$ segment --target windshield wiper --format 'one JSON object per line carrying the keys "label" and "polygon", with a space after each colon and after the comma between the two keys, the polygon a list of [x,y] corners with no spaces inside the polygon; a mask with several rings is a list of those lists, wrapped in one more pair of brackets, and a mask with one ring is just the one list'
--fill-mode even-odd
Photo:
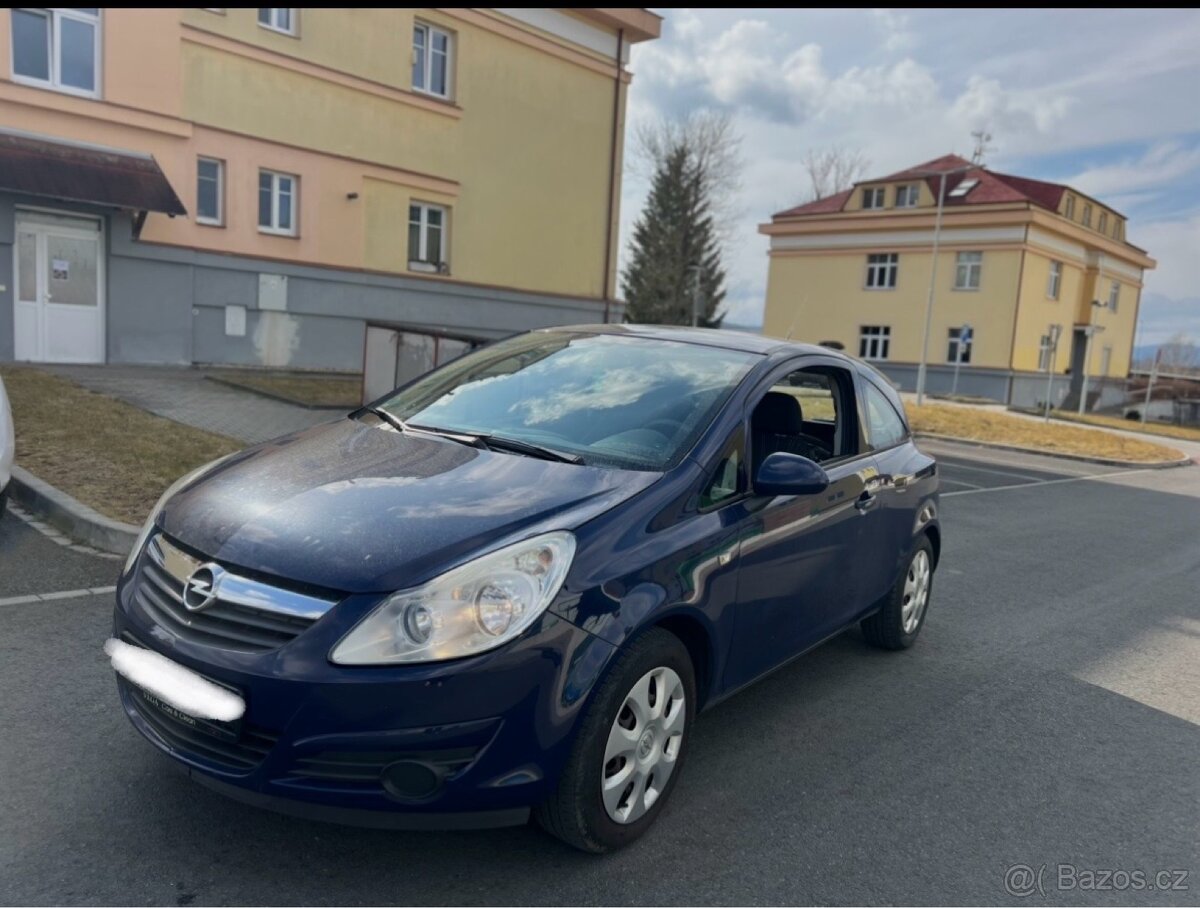
{"label": "windshield wiper", "polygon": [[368,412],[382,419],[394,428],[401,432],[407,432],[409,429],[405,422],[388,411],[378,407],[368,407],[363,408]]}
{"label": "windshield wiper", "polygon": [[487,434],[476,436],[480,441],[490,449],[505,450],[547,460],[576,464],[583,464],[583,458],[579,455],[560,451],[550,448],[510,437]]}

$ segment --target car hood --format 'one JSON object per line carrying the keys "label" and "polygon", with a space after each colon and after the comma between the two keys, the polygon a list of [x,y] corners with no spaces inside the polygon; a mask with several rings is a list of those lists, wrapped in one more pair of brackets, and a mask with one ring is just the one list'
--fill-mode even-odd
{"label": "car hood", "polygon": [[478,449],[433,436],[401,434],[369,415],[364,421],[341,420],[257,446],[234,457],[171,499],[159,520],[165,532],[202,555],[224,564],[342,592],[381,592],[410,587],[487,548],[542,531],[573,528],[649,487],[662,474],[595,468]]}

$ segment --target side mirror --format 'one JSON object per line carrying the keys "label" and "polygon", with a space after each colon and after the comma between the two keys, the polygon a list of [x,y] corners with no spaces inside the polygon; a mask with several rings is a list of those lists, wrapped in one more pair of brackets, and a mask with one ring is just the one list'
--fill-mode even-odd
{"label": "side mirror", "polygon": [[824,469],[813,461],[802,456],[783,452],[777,452],[768,456],[761,464],[753,482],[753,489],[756,494],[766,496],[789,495],[807,495],[819,493],[828,488],[830,481]]}

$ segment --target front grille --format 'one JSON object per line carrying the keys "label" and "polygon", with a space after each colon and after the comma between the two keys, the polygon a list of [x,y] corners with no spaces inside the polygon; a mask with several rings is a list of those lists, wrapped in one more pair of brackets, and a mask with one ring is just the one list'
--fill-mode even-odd
{"label": "front grille", "polygon": [[310,755],[298,757],[289,772],[291,778],[300,782],[325,783],[322,787],[329,786],[360,789],[367,788],[380,789],[382,772],[387,766],[399,761],[408,761],[426,764],[443,778],[452,776],[468,766],[480,751],[478,745],[434,751],[321,751]]}
{"label": "front grille", "polygon": [[334,602],[303,595],[226,572],[214,586],[215,601],[199,611],[188,610],[183,603],[183,585],[202,563],[160,535],[152,538],[143,557],[134,598],[150,618],[173,635],[189,642],[245,652],[266,652],[289,642],[313,624]]}
{"label": "front grille", "polygon": [[248,772],[261,764],[278,740],[278,734],[257,726],[244,724],[238,741],[225,740],[205,731],[200,727],[187,725],[158,709],[143,699],[138,689],[120,677],[118,682],[135,710],[156,737],[171,750],[201,758],[233,771]]}

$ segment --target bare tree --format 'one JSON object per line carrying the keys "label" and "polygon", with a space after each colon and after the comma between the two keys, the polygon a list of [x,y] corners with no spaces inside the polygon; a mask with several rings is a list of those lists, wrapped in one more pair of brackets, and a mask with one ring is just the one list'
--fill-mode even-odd
{"label": "bare tree", "polygon": [[662,117],[641,125],[635,133],[635,168],[648,175],[656,173],[678,148],[686,150],[713,219],[715,232],[725,245],[734,240],[741,225],[737,223],[740,213],[738,202],[743,164],[740,138],[728,113],[701,110],[682,118]]}
{"label": "bare tree", "polygon": [[860,150],[835,146],[824,149],[809,149],[801,161],[810,183],[810,189],[803,202],[820,200],[849,188],[862,177],[870,162]]}
{"label": "bare tree", "polygon": [[1162,372],[1169,373],[1185,373],[1200,370],[1200,346],[1193,342],[1189,335],[1182,331],[1176,333],[1159,347],[1159,367]]}

